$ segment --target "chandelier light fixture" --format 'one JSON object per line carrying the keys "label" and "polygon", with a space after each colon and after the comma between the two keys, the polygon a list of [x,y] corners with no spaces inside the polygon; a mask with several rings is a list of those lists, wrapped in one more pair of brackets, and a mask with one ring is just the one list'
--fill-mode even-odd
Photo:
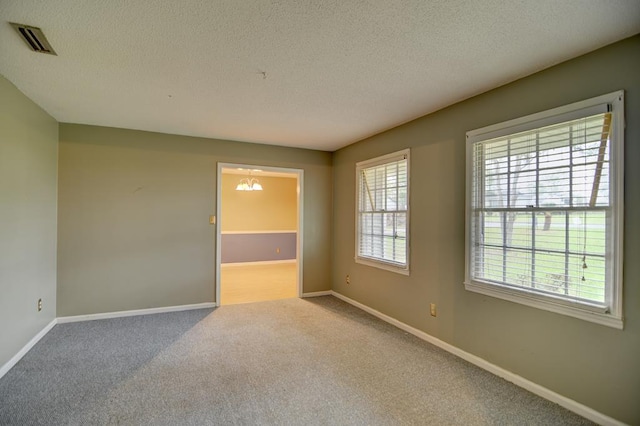
{"label": "chandelier light fixture", "polygon": [[245,178],[241,179],[236,188],[237,191],[261,191],[263,190],[262,186],[256,178],[250,178]]}

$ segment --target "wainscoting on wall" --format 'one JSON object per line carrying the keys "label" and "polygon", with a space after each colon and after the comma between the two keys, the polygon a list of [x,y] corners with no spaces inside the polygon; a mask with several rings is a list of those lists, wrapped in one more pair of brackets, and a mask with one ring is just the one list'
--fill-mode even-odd
{"label": "wainscoting on wall", "polygon": [[296,260],[297,244],[297,231],[283,231],[239,232],[222,232],[222,245],[221,264],[238,263],[292,260]]}

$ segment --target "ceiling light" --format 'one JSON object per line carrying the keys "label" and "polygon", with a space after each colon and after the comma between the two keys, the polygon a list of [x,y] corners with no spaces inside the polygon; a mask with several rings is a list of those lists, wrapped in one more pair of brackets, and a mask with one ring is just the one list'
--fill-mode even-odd
{"label": "ceiling light", "polygon": [[261,191],[263,190],[262,186],[256,178],[242,178],[236,187],[237,192],[238,191]]}

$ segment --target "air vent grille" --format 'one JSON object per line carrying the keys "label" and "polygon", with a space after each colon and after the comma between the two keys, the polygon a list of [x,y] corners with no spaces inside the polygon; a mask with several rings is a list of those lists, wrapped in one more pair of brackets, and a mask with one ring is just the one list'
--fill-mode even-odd
{"label": "air vent grille", "polygon": [[36,52],[57,55],[56,53],[49,43],[46,37],[40,28],[16,23],[10,23],[13,28],[14,28],[29,47],[32,50]]}

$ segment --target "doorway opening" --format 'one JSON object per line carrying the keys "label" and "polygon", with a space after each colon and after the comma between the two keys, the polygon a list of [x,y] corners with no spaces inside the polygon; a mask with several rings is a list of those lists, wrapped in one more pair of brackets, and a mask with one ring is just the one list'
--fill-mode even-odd
{"label": "doorway opening", "polygon": [[217,180],[216,272],[216,304],[225,305],[298,297],[302,295],[302,204],[303,170],[242,164],[218,163]]}

